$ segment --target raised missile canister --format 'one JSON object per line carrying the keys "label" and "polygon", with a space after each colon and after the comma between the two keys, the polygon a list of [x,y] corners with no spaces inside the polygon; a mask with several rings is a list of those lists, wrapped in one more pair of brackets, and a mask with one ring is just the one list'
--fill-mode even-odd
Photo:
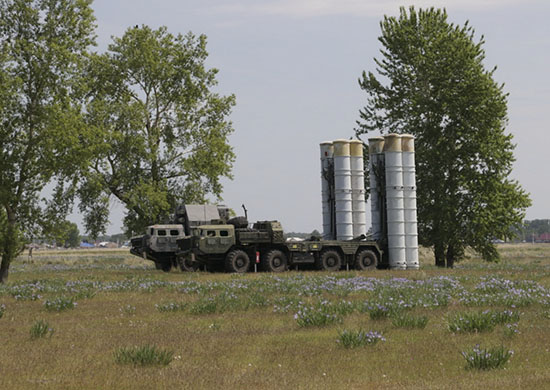
{"label": "raised missile canister", "polygon": [[321,174],[322,215],[323,221],[323,239],[328,240],[332,240],[336,238],[336,233],[332,222],[334,218],[333,206],[334,202],[334,196],[333,192],[334,186],[333,155],[333,143],[328,141],[320,144]]}
{"label": "raised missile canister", "polygon": [[404,215],[406,258],[406,265],[407,269],[419,269],[418,248],[417,215],[416,192],[415,158],[414,149],[414,136],[406,134],[401,137],[402,143],[403,181]]}
{"label": "raised missile canister", "polygon": [[402,146],[401,136],[397,134],[389,134],[384,137],[385,168],[386,180],[386,196],[387,218],[388,252],[390,269],[406,269],[405,236],[403,185]]}
{"label": "raised missile canister", "polygon": [[357,237],[362,235],[366,235],[367,231],[366,227],[365,202],[365,198],[363,150],[363,143],[358,140],[352,140],[350,143],[350,156],[351,178],[352,204],[353,237]]}
{"label": "raised missile canister", "polygon": [[386,193],[381,194],[381,191],[385,191],[384,184],[385,173],[384,168],[384,155],[383,151],[384,145],[384,137],[374,137],[369,139],[369,180],[370,190],[371,212],[371,226],[373,239],[378,240],[382,239],[383,235],[382,216],[384,207],[383,202]]}
{"label": "raised missile canister", "polygon": [[336,236],[338,240],[349,240],[353,238],[353,219],[352,200],[351,177],[350,144],[350,140],[333,140],[334,152],[333,156],[334,164],[335,196],[336,232]]}

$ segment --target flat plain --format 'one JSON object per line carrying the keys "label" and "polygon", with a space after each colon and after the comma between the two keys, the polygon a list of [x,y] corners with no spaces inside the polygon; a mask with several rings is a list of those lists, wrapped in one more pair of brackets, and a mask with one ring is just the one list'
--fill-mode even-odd
{"label": "flat plain", "polygon": [[[417,389],[548,389],[550,380],[550,244],[500,244],[501,263],[485,263],[473,254],[451,270],[435,268],[427,250],[422,250],[420,271],[344,271],[333,273],[295,270],[279,274],[253,273],[242,275],[156,271],[151,263],[132,256],[126,250],[37,251],[30,260],[25,253],[12,264],[9,281],[0,288],[0,387],[4,389]],[[141,365],[116,359],[121,350],[144,346],[158,349],[169,355],[168,364]],[[468,367],[468,355],[475,350],[502,348],[512,356],[499,368],[485,370]],[[365,343],[345,344],[351,334]]]}

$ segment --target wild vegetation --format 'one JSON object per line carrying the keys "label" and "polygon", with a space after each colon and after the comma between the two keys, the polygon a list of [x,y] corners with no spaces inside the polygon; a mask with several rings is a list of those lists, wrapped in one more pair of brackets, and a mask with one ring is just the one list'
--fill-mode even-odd
{"label": "wild vegetation", "polygon": [[122,251],[83,251],[37,252],[32,260],[22,257],[14,263],[10,282],[0,287],[0,335],[5,335],[0,362],[3,383],[12,390],[40,386],[44,388],[237,388],[419,388],[445,389],[486,387],[491,388],[543,387],[550,379],[547,362],[550,351],[541,341],[550,338],[550,245],[499,245],[502,261],[497,264],[480,262],[475,258],[459,263],[453,271],[433,267],[433,259],[422,255],[420,271],[337,272],[333,273],[292,271],[280,274],[264,273],[237,275],[203,273],[161,273],[149,263]]}
{"label": "wild vegetation", "polygon": [[419,240],[421,244],[434,248],[436,265],[452,267],[455,261],[462,258],[467,247],[474,247],[486,261],[498,260],[499,254],[493,243],[493,239],[510,240],[519,227],[531,202],[528,195],[517,181],[509,178],[514,160],[512,135],[507,132],[507,95],[502,84],[497,83],[494,78],[494,69],[485,69],[484,39],[476,37],[474,28],[467,23],[461,26],[448,21],[446,10],[432,8],[420,9],[402,7],[399,16],[385,16],[381,22],[380,57],[374,59],[375,71],[363,72],[359,85],[366,94],[366,105],[360,112],[357,135],[389,132],[415,135]]}

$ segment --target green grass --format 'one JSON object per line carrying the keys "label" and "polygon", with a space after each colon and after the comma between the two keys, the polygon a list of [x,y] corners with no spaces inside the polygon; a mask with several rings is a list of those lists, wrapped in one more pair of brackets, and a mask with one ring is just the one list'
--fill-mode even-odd
{"label": "green grass", "polygon": [[456,314],[449,318],[449,330],[454,333],[461,332],[489,332],[493,330],[496,325],[507,324],[518,321],[520,317],[519,313],[508,310],[502,311],[485,310],[481,312],[465,312]]}
{"label": "green grass", "polygon": [[508,349],[503,346],[494,347],[483,349],[478,345],[466,351],[462,352],[462,355],[466,361],[466,369],[489,370],[499,368],[503,368],[513,355],[513,351]]}
{"label": "green grass", "polygon": [[30,329],[30,335],[31,339],[45,338],[47,336],[51,337],[54,332],[54,328],[50,327],[49,323],[43,320],[38,320],[33,323],[33,324]]}
{"label": "green grass", "polygon": [[62,311],[71,309],[75,308],[77,304],[72,297],[59,297],[49,300],[50,299],[45,300],[44,305],[45,309],[49,311]]}
{"label": "green grass", "polygon": [[367,332],[361,329],[356,331],[346,330],[339,332],[339,336],[337,341],[345,348],[354,348],[377,344],[380,341],[385,341],[385,339],[380,333],[375,331],[371,331]]}
{"label": "green grass", "polygon": [[119,364],[129,364],[139,366],[157,365],[166,366],[171,363],[173,356],[173,351],[161,349],[153,345],[142,345],[144,346],[122,347],[116,350],[114,354],[115,362]]}
{"label": "green grass", "polygon": [[429,320],[427,316],[415,316],[401,313],[392,317],[392,323],[395,327],[400,328],[407,328],[411,329],[415,328],[420,329],[424,329],[426,326]]}
{"label": "green grass", "polygon": [[[547,368],[549,353],[543,341],[550,339],[550,301],[546,295],[550,289],[550,245],[533,248],[502,246],[503,260],[500,264],[486,264],[473,256],[452,270],[435,268],[427,256],[421,257],[420,271],[326,272],[289,272],[275,275],[266,273],[237,275],[156,271],[151,263],[120,251],[36,253],[33,260],[17,259],[11,266],[9,284],[0,286],[0,304],[5,311],[0,321],[2,386],[14,390],[34,388],[125,389],[175,388],[202,389],[279,389],[284,388],[317,389],[367,388],[378,389],[490,389],[545,388],[550,381],[550,372]],[[490,354],[492,346],[504,346],[501,352],[514,351],[514,356],[501,366],[506,369],[465,369],[468,360],[460,352],[471,353],[475,344]],[[128,363],[116,364],[116,352],[135,352],[132,346],[150,346],[159,351],[174,352],[168,366],[157,364],[142,366],[128,358]],[[493,331],[450,332],[449,320],[465,313],[487,312]],[[79,305],[72,310],[45,310],[44,303],[59,297],[74,298]],[[55,327],[54,337],[29,339],[29,331],[40,318],[49,328]],[[388,340],[373,347],[360,345],[368,330],[376,330]],[[389,315],[373,320],[366,308],[379,304],[392,309]],[[159,305],[179,304],[178,310],[159,310]],[[294,317],[305,307],[308,314],[300,317],[305,327]],[[210,301],[216,302],[213,310],[207,306]]]}

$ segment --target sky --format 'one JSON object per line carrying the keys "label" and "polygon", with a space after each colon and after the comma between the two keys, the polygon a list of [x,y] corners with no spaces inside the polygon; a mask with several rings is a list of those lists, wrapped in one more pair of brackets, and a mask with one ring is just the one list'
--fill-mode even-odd
{"label": "sky", "polygon": [[[375,71],[374,57],[379,57],[380,22],[385,15],[397,16],[401,6],[446,8],[450,21],[462,26],[467,20],[476,32],[476,37],[485,36],[486,69],[498,66],[494,76],[509,95],[508,105],[509,123],[507,131],[514,136],[516,162],[512,175],[530,194],[533,204],[527,211],[526,219],[550,219],[550,193],[548,115],[550,111],[550,23],[546,20],[550,10],[549,0],[453,0],[443,1],[344,0],[159,0],[95,0],[93,6],[97,20],[97,52],[105,51],[113,36],[121,36],[127,28],[135,25],[166,26],[172,34],[191,32],[208,36],[208,66],[219,69],[216,93],[235,94],[237,103],[230,117],[235,130],[229,141],[237,156],[233,170],[233,180],[224,180],[223,203],[237,211],[245,204],[248,210],[249,220],[280,220],[286,231],[310,232],[322,228],[320,182],[319,142],[353,136],[360,109],[365,105],[366,95],[357,85],[362,71]],[[113,202],[108,234],[121,232],[124,207]]]}

